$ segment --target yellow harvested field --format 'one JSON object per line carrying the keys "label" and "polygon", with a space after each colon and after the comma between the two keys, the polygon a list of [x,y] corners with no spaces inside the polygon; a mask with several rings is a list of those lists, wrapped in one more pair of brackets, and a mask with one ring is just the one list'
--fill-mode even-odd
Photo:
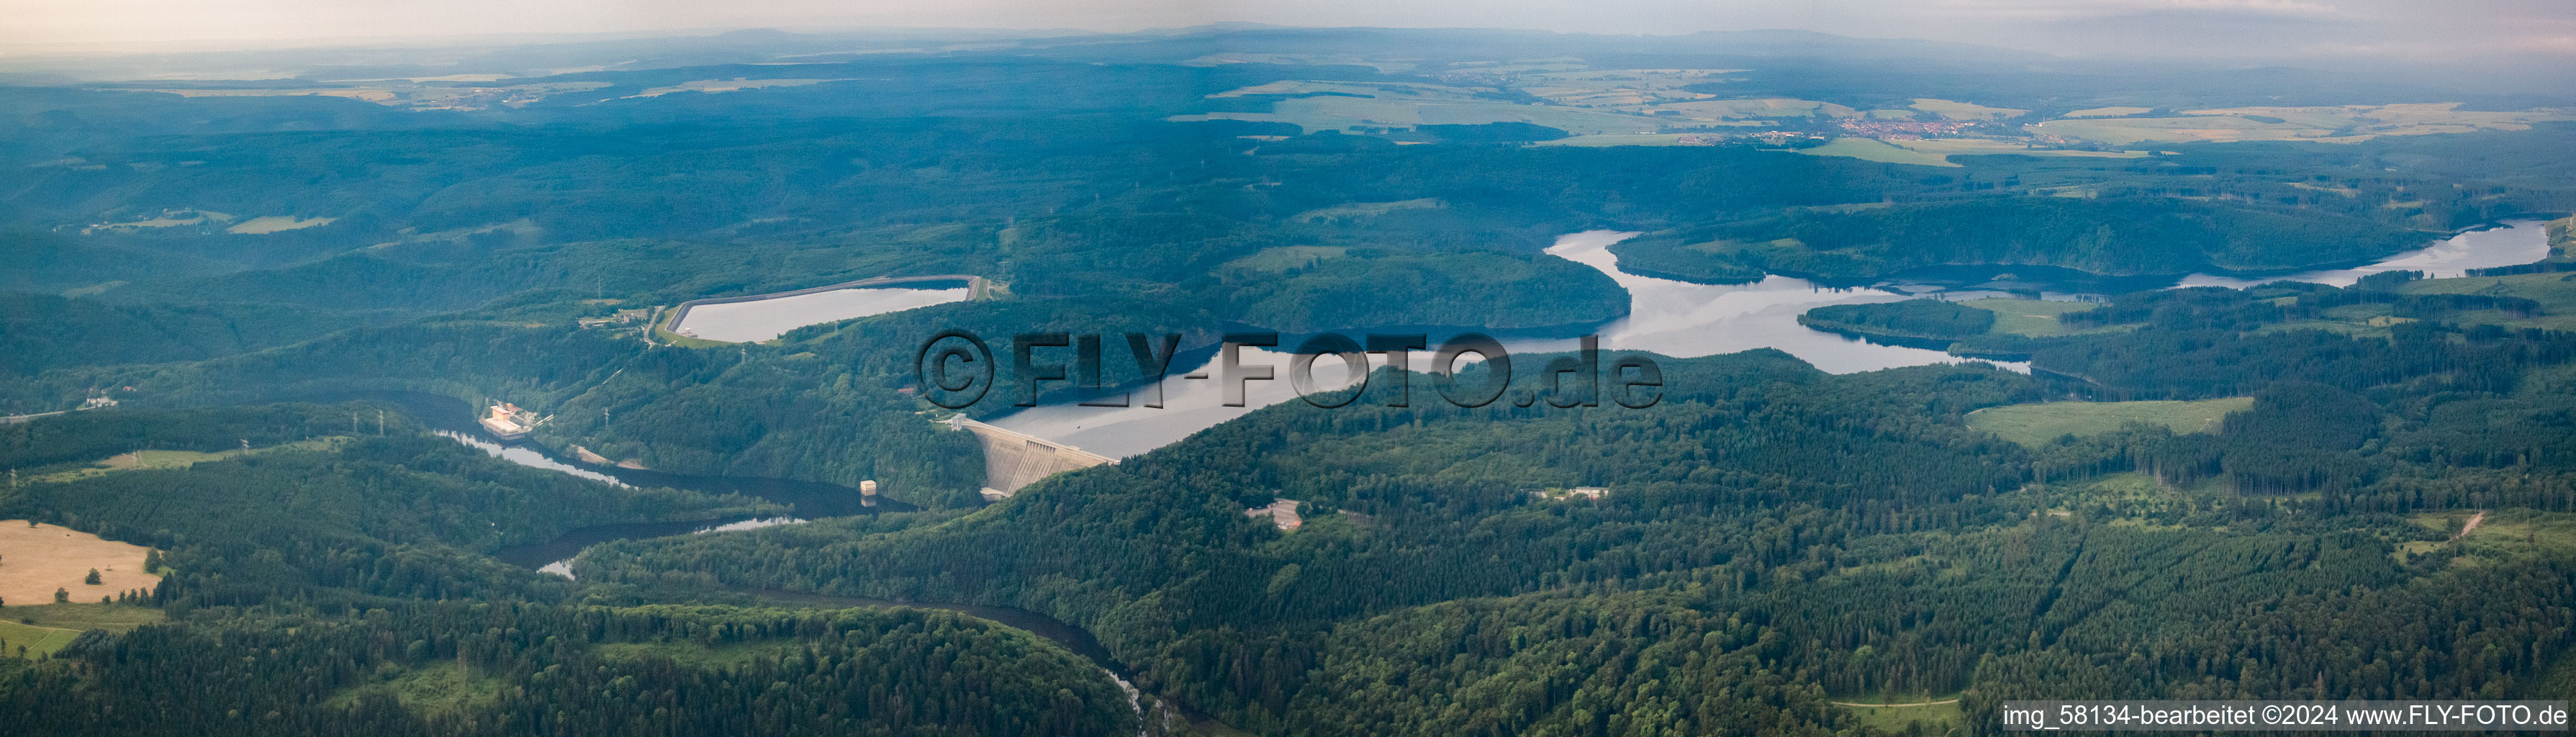
{"label": "yellow harvested field", "polygon": [[2071,111],[2062,117],[2069,118],[2112,117],[2140,114],[2150,112],[2152,108],[2123,106],[2109,106],[2096,108]]}
{"label": "yellow harvested field", "polygon": [[1970,103],[1930,98],[1916,98],[1912,107],[1917,110],[1933,113],[1952,120],[1988,120],[2013,117],[2028,113],[2028,110],[1990,107]]}
{"label": "yellow harvested field", "polygon": [[[143,571],[146,547],[105,540],[89,534],[50,524],[30,525],[27,520],[0,520],[0,599],[12,605],[52,603],[56,589],[68,590],[72,602],[91,602],[129,590],[152,590],[158,585],[162,577]],[[84,578],[91,569],[101,572],[102,584],[84,584]]]}
{"label": "yellow harvested field", "polygon": [[330,224],[338,218],[322,217],[301,219],[291,216],[261,216],[244,221],[227,228],[227,233],[244,234],[261,234],[313,227]]}

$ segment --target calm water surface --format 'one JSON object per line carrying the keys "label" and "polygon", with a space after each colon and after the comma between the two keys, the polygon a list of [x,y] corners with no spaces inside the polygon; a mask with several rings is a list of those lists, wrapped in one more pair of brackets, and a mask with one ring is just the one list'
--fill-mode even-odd
{"label": "calm water surface", "polygon": [[677,330],[684,335],[727,342],[753,342],[769,340],[795,328],[969,299],[969,289],[913,289],[889,287],[849,289],[755,301],[692,306]]}
{"label": "calm water surface", "polygon": [[[1821,305],[1904,300],[1911,295],[1881,288],[1829,288],[1798,278],[1775,275],[1747,285],[1707,285],[1632,275],[1617,270],[1608,246],[1635,233],[1590,230],[1563,236],[1546,252],[1601,270],[1631,292],[1631,315],[1596,328],[1603,351],[1648,351],[1672,357],[1695,357],[1767,347],[1782,349],[1828,372],[1845,373],[1903,366],[1969,361],[1937,350],[1881,345],[1805,328],[1794,320],[1802,312]],[[1243,348],[1243,365],[1271,365],[1278,380],[1247,382],[1246,407],[1224,407],[1217,356],[1185,369],[1177,366],[1164,383],[1165,408],[1104,408],[1062,404],[1035,407],[992,420],[993,424],[1114,457],[1132,456],[1166,445],[1266,405],[1297,400],[1286,381],[1289,351]],[[1572,335],[1497,335],[1509,353],[1522,354],[1576,350],[1580,331]],[[1322,386],[1344,386],[1351,376],[1339,360],[1328,358],[1315,362],[1315,377]],[[1425,372],[1433,353],[1414,351],[1410,369]],[[2026,364],[1989,362],[2026,373]],[[1435,346],[1447,335],[1433,329],[1430,343]],[[1371,354],[1371,367],[1383,367],[1383,357]],[[1182,379],[1182,375],[1207,373],[1205,380]],[[1415,386],[1416,395],[1432,391],[1428,386]]]}
{"label": "calm water surface", "polygon": [[[2285,279],[2346,286],[2368,273],[2405,269],[2425,270],[2431,277],[2457,277],[2469,269],[2529,263],[2547,257],[2548,248],[2538,220],[2515,220],[2494,228],[2465,232],[2436,245],[2359,267],[2250,278],[2204,274],[2110,279],[2043,267],[1943,267],[1865,287],[1836,287],[1778,274],[1748,284],[1708,285],[1633,275],[1619,270],[1607,247],[1636,233],[1594,230],[1564,235],[1545,252],[1600,270],[1631,293],[1630,315],[1594,329],[1605,352],[1632,350],[1686,358],[1765,348],[1780,349],[1832,374],[1899,367],[1972,361],[1939,350],[1883,345],[1808,328],[1795,322],[1798,314],[1825,305],[1897,301],[1926,296],[1955,299],[2024,295],[2050,299],[2098,299],[2103,288],[2128,291],[2179,286],[2246,287]],[[1215,355],[1183,369],[1178,362],[1164,383],[1165,407],[1084,407],[1069,403],[1036,406],[989,421],[993,424],[1114,457],[1140,455],[1264,406],[1297,399],[1286,381],[1287,350],[1243,348],[1243,365],[1273,365],[1277,380],[1247,382],[1246,407],[1224,407]],[[1575,335],[1497,335],[1513,354],[1571,351],[1579,345]],[[1315,362],[1318,384],[1341,387],[1350,380],[1340,361],[1328,358]],[[2027,362],[1984,361],[2004,369],[2029,373]],[[1416,351],[1411,369],[1426,371],[1431,352]],[[1433,329],[1430,342],[1435,346],[1446,336]],[[1384,366],[1383,358],[1371,354],[1372,367]],[[1198,380],[1182,378],[1198,372],[1210,378]]]}
{"label": "calm water surface", "polygon": [[2468,270],[2526,264],[2545,259],[2549,254],[2544,226],[2537,220],[2509,220],[2497,227],[2464,232],[2428,248],[2401,253],[2379,262],[2352,268],[2300,272],[2283,276],[2248,278],[2201,274],[2184,277],[2176,287],[2221,286],[2241,289],[2265,283],[2287,280],[2348,287],[2369,274],[2403,270],[2425,271],[2426,278],[2455,278],[2465,276]]}

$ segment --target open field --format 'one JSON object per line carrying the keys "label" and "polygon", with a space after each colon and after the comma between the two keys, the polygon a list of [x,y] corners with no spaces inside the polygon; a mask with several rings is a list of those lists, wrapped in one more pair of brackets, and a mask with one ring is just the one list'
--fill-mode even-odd
{"label": "open field", "polygon": [[2334,128],[2306,126],[2285,122],[2273,123],[2232,116],[2196,116],[2192,117],[2055,120],[2032,124],[2031,131],[2120,145],[2151,141],[2190,142],[2223,142],[2277,140],[2311,140],[2329,142],[2357,142],[2364,139],[2347,135],[2338,137]]}
{"label": "open field", "polygon": [[1957,167],[1962,165],[1949,162],[1944,156],[1900,147],[1873,139],[1861,138],[1838,138],[1822,146],[1796,150],[1800,153],[1818,156],[1841,156],[1879,162],[1948,167]]}
{"label": "open field", "polygon": [[2125,145],[2142,141],[2215,141],[2307,140],[2351,144],[2377,136],[2472,132],[2482,130],[2527,130],[2533,122],[2576,119],[2576,111],[2546,108],[2511,112],[2459,111],[2456,103],[2415,103],[2372,106],[2311,107],[2257,107],[2191,110],[2174,117],[2061,119],[2031,125],[2032,131]]}
{"label": "open field", "polygon": [[76,638],[82,630],[45,627],[24,624],[11,620],[0,620],[0,657],[25,657],[30,659],[49,656]]}
{"label": "open field", "polygon": [[0,648],[0,657],[17,657],[22,646],[27,648],[26,656],[50,655],[77,637],[82,631],[94,629],[123,633],[143,624],[160,621],[164,615],[158,608],[92,603],[82,604],[61,604],[19,605],[0,607],[0,643],[5,643],[5,648]]}
{"label": "open field", "polygon": [[2576,272],[2560,272],[2408,281],[2399,290],[2407,294],[2478,294],[2532,299],[2540,304],[2543,314],[2531,317],[2516,317],[2492,310],[2455,312],[2444,321],[2567,330],[2576,329]]}
{"label": "open field", "polygon": [[1324,219],[1351,217],[1376,216],[1399,210],[1418,209],[1437,209],[1447,207],[1446,203],[1436,198],[1417,199],[1389,202],[1355,202],[1302,212],[1290,217],[1293,222],[1309,222]]}
{"label": "open field", "polygon": [[2104,107],[2070,111],[2062,117],[2067,118],[2114,117],[2140,114],[2151,112],[2152,108],[2124,106],[2108,106]]}
{"label": "open field", "polygon": [[1720,100],[1716,99],[1660,104],[1644,108],[1645,112],[1668,110],[1678,112],[1682,118],[1714,121],[1808,117],[1851,117],[1862,115],[1860,111],[1838,104],[1786,98]]}
{"label": "open field", "polygon": [[159,216],[127,222],[94,224],[83,228],[82,232],[86,234],[101,230],[113,230],[143,228],[162,228],[213,223],[231,222],[235,216],[225,213],[201,210],[176,209],[163,211]]}
{"label": "open field", "polygon": [[2026,446],[2043,446],[2066,434],[2085,436],[2115,431],[2128,422],[2162,425],[2182,434],[2215,430],[2225,414],[2249,408],[2253,401],[2249,396],[2195,401],[2059,402],[1992,407],[1969,413],[1966,424]]}
{"label": "open field", "polygon": [[[2403,543],[2395,554],[2402,560],[2456,544],[2473,557],[2492,560],[2535,555],[2559,556],[2576,549],[2576,514],[2539,512],[2523,509],[2506,509],[2489,511],[2457,510],[2420,513],[2409,517],[2409,522],[2452,538],[2444,540],[2420,540]],[[2476,564],[2473,559],[2465,558],[2454,564]],[[2477,522],[2473,529],[2468,526],[2473,519]]]}
{"label": "open field", "polygon": [[1915,98],[1913,109],[1932,113],[1951,120],[1989,120],[2014,117],[2026,114],[2029,110],[1989,107],[1970,103],[1930,98]]}
{"label": "open field", "polygon": [[2146,151],[2096,151],[2053,149],[2035,149],[2009,140],[1974,138],[1930,139],[1887,141],[1890,145],[1942,156],[1945,163],[1949,155],[2004,154],[2052,157],[2107,158],[2125,159],[2142,158],[2151,155]]}
{"label": "open field", "polygon": [[[185,468],[198,463],[243,455],[241,450],[233,450],[214,453],[174,450],[143,450],[137,452],[121,454],[99,461],[88,467],[53,473],[31,478],[31,482],[57,482],[74,480],[117,471]],[[254,453],[280,448],[293,449],[331,449],[347,439],[341,436],[330,436],[255,449]]]}
{"label": "open field", "polygon": [[362,696],[372,694],[390,695],[408,710],[417,714],[451,714],[465,711],[467,707],[487,704],[500,698],[507,685],[502,679],[488,674],[474,674],[459,668],[455,661],[437,661],[414,667],[384,667],[366,674],[367,681],[340,691],[324,702],[329,707],[346,708]]}
{"label": "open field", "polygon": [[[56,590],[68,591],[72,602],[91,602],[129,590],[150,590],[157,587],[162,577],[143,571],[146,547],[101,539],[93,535],[50,524],[32,524],[26,520],[0,520],[0,601],[13,604],[53,603]],[[86,584],[83,579],[91,569],[101,573],[101,584]]]}
{"label": "open field", "polygon": [[1963,301],[1958,304],[1993,311],[1998,317],[1989,332],[2014,334],[2032,337],[2050,337],[2084,332],[2069,327],[2057,321],[2058,315],[2095,309],[2098,304],[2085,302],[1989,298]]}
{"label": "open field", "polygon": [[[1846,701],[1838,700],[1832,701],[1860,717],[1863,723],[1888,733],[1902,733],[1910,723],[1920,722],[1928,735],[1949,734],[1963,726],[1958,694],[1938,696],[1874,694]],[[1913,704],[1909,706],[1893,706],[1880,704]]]}
{"label": "open field", "polygon": [[1690,84],[1723,80],[1727,74],[1745,71],[1732,69],[1631,69],[1627,70],[1591,70],[1550,72],[1522,75],[1521,90],[1561,105],[1642,105],[1668,101],[1706,99],[1714,96],[1679,89]]}
{"label": "open field", "polygon": [[338,219],[333,217],[298,218],[294,216],[262,216],[247,220],[229,227],[226,232],[240,234],[260,234],[314,227],[329,224]]}

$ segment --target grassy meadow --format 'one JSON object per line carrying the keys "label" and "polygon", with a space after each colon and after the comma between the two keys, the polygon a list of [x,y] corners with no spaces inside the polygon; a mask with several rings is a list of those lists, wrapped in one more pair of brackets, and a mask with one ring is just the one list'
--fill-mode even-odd
{"label": "grassy meadow", "polygon": [[2180,433],[2215,431],[2225,414],[2250,408],[2253,400],[2247,396],[2194,401],[2066,402],[2055,402],[1992,407],[1971,412],[1966,418],[1969,427],[1993,433],[2024,446],[2042,446],[2064,435],[2086,436],[2114,431],[2131,422],[2161,425]]}

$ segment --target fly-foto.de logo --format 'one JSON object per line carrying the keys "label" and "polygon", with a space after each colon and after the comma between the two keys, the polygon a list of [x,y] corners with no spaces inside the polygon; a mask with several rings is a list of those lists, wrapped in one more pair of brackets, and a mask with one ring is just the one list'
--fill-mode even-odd
{"label": "fly-foto.de logo", "polygon": [[[1052,332],[1015,334],[1009,342],[1012,384],[1005,394],[1018,406],[1036,406],[1052,381],[1073,386],[1080,406],[1163,408],[1165,382],[1182,338],[1177,334],[1123,333],[1125,352],[1134,362],[1136,381],[1113,386],[1105,380],[1104,361],[1109,335]],[[1305,402],[1320,408],[1346,407],[1368,391],[1373,353],[1389,371],[1373,374],[1392,384],[1380,391],[1385,407],[1409,407],[1413,353],[1429,348],[1427,334],[1365,334],[1360,340],[1334,332],[1310,336],[1296,348],[1285,368],[1287,382]],[[1603,402],[1638,410],[1656,405],[1662,397],[1663,373],[1650,355],[1624,354],[1604,364],[1596,335],[1585,335],[1574,352],[1551,356],[1538,375],[1536,388],[1515,394],[1512,404],[1528,408],[1543,396],[1550,407],[1599,407]],[[919,394],[942,408],[964,409],[988,398],[1001,374],[992,345],[970,330],[951,329],[929,336],[916,354],[915,370]],[[1460,408],[1481,408],[1502,398],[1512,385],[1512,358],[1501,342],[1480,333],[1461,333],[1442,342],[1426,367],[1439,397]],[[1281,339],[1277,332],[1225,333],[1211,368],[1178,377],[1184,380],[1215,380],[1222,384],[1225,407],[1245,407],[1247,382],[1279,380],[1280,366],[1245,360],[1243,347],[1277,348]],[[1329,356],[1342,363],[1347,382],[1325,387],[1315,377],[1315,362]]]}

